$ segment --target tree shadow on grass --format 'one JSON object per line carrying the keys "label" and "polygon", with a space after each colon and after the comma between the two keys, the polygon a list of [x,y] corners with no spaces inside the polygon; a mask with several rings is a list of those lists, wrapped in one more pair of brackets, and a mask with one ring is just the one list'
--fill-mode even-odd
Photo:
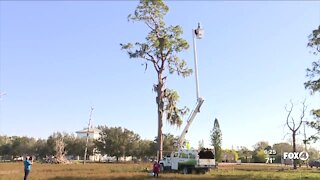
{"label": "tree shadow on grass", "polygon": [[[56,177],[48,179],[51,180],[120,180],[125,179],[123,180],[130,179],[136,180],[140,179],[139,180],[145,179],[147,178],[145,176],[141,176],[127,177],[78,177],[68,176],[62,177],[58,176]],[[148,178],[146,179],[151,179],[152,178]]]}
{"label": "tree shadow on grass", "polygon": [[[201,179],[220,180],[245,180],[256,179],[258,178],[246,175],[226,175],[208,176],[204,176],[198,175],[200,176],[187,177],[189,176],[173,177],[164,177],[159,176],[159,178],[152,177],[148,176],[144,176],[120,177],[71,177],[73,176],[61,177],[57,176],[57,177],[51,178],[48,180],[130,180],[150,180],[154,179],[165,180],[191,180],[198,179],[203,180]],[[263,178],[259,178],[258,177],[259,180],[261,179],[263,180]],[[269,178],[264,178],[265,179],[271,179]]]}
{"label": "tree shadow on grass", "polygon": [[[146,179],[147,180],[163,179],[174,180],[180,180],[191,179],[189,180],[196,179],[204,179],[223,180],[227,179],[230,180],[235,180],[239,179],[244,180],[253,180],[251,179],[258,180],[256,179],[263,180],[276,179],[280,179],[282,178],[272,177],[261,177],[249,175],[228,175],[224,175],[208,176],[204,176],[200,175],[195,177],[195,176],[189,177],[191,176],[185,175],[187,176],[171,177],[159,176],[159,178],[157,178],[150,176],[138,175],[140,176],[127,176],[107,177],[84,177],[68,176],[60,177],[62,176],[57,176],[53,178],[48,179],[51,180],[67,180],[71,179],[80,180],[86,180],[90,179],[91,180],[95,180],[116,179],[125,179],[142,180]],[[319,180],[319,178],[317,177],[301,177],[297,178],[292,178],[295,179]]]}

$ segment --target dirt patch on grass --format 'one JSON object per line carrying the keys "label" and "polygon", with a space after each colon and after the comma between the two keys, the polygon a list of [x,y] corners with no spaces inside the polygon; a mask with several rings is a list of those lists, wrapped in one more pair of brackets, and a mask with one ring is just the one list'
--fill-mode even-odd
{"label": "dirt patch on grass", "polygon": [[13,174],[17,174],[20,172],[17,170],[0,170],[0,175],[6,175]]}

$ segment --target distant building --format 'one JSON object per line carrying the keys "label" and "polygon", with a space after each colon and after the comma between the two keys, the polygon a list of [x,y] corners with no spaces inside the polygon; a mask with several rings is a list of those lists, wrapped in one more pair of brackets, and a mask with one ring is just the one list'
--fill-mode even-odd
{"label": "distant building", "polygon": [[89,130],[88,132],[88,128],[84,128],[83,130],[76,131],[77,137],[82,138],[86,138],[87,136],[87,132],[88,134],[90,139],[97,139],[101,136],[100,135],[101,130],[96,128],[89,128]]}

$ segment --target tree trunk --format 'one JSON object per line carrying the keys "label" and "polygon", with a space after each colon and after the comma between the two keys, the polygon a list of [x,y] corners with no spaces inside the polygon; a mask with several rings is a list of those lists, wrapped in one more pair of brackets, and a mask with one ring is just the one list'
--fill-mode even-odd
{"label": "tree trunk", "polygon": [[[293,131],[292,135],[293,141],[293,152],[296,152],[296,131]],[[297,169],[297,159],[294,159],[293,162],[293,168],[296,169]]]}
{"label": "tree trunk", "polygon": [[157,140],[158,146],[158,155],[157,159],[158,161],[162,160],[163,143],[162,130],[163,122],[162,120],[164,108],[164,104],[163,100],[164,96],[163,86],[164,86],[161,73],[159,73],[158,76],[158,83],[156,88],[157,92],[157,97],[156,99],[158,107],[158,136]]}

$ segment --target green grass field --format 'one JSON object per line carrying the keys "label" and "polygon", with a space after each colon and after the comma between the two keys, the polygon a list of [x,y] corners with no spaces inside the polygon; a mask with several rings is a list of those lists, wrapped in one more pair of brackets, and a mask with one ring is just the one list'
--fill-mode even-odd
{"label": "green grass field", "polygon": [[[53,180],[63,180],[76,179],[80,180],[93,179],[97,180],[108,179],[153,179],[155,178],[149,176],[145,169],[151,169],[152,165],[151,163],[140,163],[136,164],[132,163],[122,164],[110,164],[106,163],[102,164],[94,163],[88,163],[85,165],[79,163],[77,164],[67,164],[63,165],[53,164],[45,164],[35,163],[33,164],[29,179],[32,180],[40,179]],[[252,179],[305,179],[320,180],[320,168],[316,169],[301,168],[297,170],[293,170],[289,167],[277,165],[251,164],[242,164],[240,165],[223,165],[205,174],[197,174],[185,175],[177,173],[160,173],[160,177],[157,179],[178,179],[176,180],[185,179],[239,179],[243,180]],[[0,180],[8,180],[23,179],[23,165],[21,161],[20,163],[0,163]]]}

